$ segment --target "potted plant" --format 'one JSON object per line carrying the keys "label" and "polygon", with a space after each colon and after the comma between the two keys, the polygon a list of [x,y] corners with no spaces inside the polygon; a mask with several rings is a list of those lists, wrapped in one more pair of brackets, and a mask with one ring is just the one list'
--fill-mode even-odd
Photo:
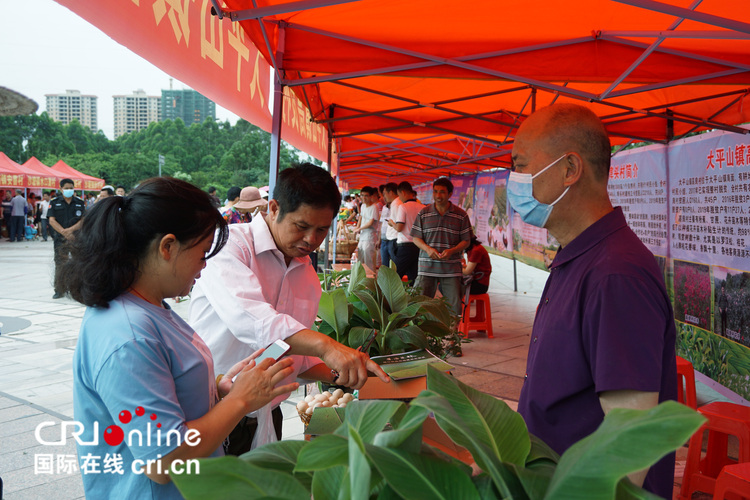
{"label": "potted plant", "polygon": [[462,339],[455,327],[457,321],[444,300],[426,297],[413,288],[402,282],[397,273],[391,268],[384,266],[380,268],[376,278],[367,278],[361,263],[355,263],[350,273],[342,272],[321,276],[321,282],[324,289],[320,300],[318,316],[315,326],[317,330],[330,336],[339,342],[355,349],[363,345],[374,329],[378,334],[368,350],[370,356],[384,355],[425,348],[444,358],[448,353],[446,343],[459,346]]}
{"label": "potted plant", "polygon": [[[539,439],[528,433],[523,418],[500,400],[476,390],[433,368],[428,369],[427,389],[408,406],[398,401],[360,401],[347,405],[343,422],[334,433],[320,436],[310,441],[284,441],[268,444],[241,456],[200,460],[200,474],[171,476],[186,499],[220,498],[330,499],[468,499],[655,498],[651,494],[631,483],[625,476],[651,466],[666,454],[683,445],[705,419],[692,409],[671,400],[649,410],[614,409],[595,432],[575,444],[560,457]],[[422,443],[422,426],[431,411],[442,430],[457,444],[467,449],[476,464],[473,468]]]}

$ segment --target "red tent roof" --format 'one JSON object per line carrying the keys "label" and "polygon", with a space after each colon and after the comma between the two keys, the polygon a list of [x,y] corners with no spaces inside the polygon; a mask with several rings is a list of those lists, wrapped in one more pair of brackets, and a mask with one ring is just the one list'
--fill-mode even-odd
{"label": "red tent roof", "polygon": [[66,164],[63,160],[60,160],[51,167],[55,171],[63,178],[67,177],[74,181],[75,189],[92,190],[100,190],[104,185],[105,180],[85,174],[84,174]]}
{"label": "red tent roof", "polygon": [[339,144],[341,176],[353,185],[382,182],[396,174],[414,179],[507,166],[514,132],[531,110],[558,101],[584,102],[602,117],[614,144],[642,141],[665,142],[690,132],[718,128],[747,134],[734,126],[750,120],[750,11],[746,0],[669,0],[663,3],[651,0],[588,0],[509,2],[482,0],[461,3],[445,0],[364,0],[321,7],[317,1],[259,0],[225,0],[233,18],[246,19],[240,23],[269,62],[278,67],[283,84],[290,86],[309,107],[315,121],[328,125]]}
{"label": "red tent roof", "polygon": [[[268,130],[269,121],[265,64],[273,64],[284,92],[282,136],[291,129],[318,146],[327,146],[328,135],[340,157],[331,160],[352,187],[392,180],[428,180],[437,176],[508,166],[514,133],[529,112],[553,102],[574,101],[587,104],[602,118],[615,144],[637,141],[667,142],[694,131],[720,129],[747,134],[736,126],[750,120],[750,9],[746,0],[556,0],[514,1],[480,0],[458,3],[454,0],[230,0],[219,2],[158,2],[160,10],[144,2],[97,2],[93,0],[57,0],[104,30],[110,36],[206,95]],[[222,18],[209,14],[212,5],[223,5]],[[252,44],[262,53],[260,62]]]}
{"label": "red tent roof", "polygon": [[0,187],[8,187],[21,188],[26,187],[26,176],[21,169],[19,164],[10,159],[5,153],[0,152]]}
{"label": "red tent roof", "polygon": [[44,164],[35,157],[32,157],[21,166],[27,171],[27,187],[34,188],[55,189],[59,188],[59,180],[63,178],[60,174]]}

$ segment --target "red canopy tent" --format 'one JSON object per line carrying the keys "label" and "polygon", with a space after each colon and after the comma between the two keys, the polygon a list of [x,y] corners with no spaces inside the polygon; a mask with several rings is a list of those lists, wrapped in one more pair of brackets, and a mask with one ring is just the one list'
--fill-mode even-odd
{"label": "red canopy tent", "polygon": [[0,187],[22,188],[26,187],[26,176],[20,168],[20,165],[13,161],[4,153],[0,151]]}
{"label": "red canopy tent", "polygon": [[105,180],[85,174],[80,172],[66,164],[63,160],[59,160],[50,168],[63,178],[69,178],[74,181],[74,185],[76,189],[81,189],[87,191],[95,191],[100,190],[104,186]]}
{"label": "red canopy tent", "polygon": [[27,176],[27,187],[32,188],[55,189],[59,188],[59,180],[63,178],[60,174],[44,164],[35,157],[32,157],[21,166],[30,172]]}
{"label": "red canopy tent", "polygon": [[[638,140],[664,143],[694,131],[720,129],[746,134],[735,125],[750,121],[750,108],[745,101],[750,90],[750,11],[745,0],[587,0],[516,2],[480,0],[458,4],[447,0],[238,0],[210,1],[220,16],[211,16],[209,2],[96,2],[92,0],[58,0],[123,44],[212,99],[278,136],[297,135],[288,142],[322,159],[334,149],[339,156],[327,160],[352,187],[392,180],[426,181],[436,176],[507,167],[515,129],[532,110],[556,101],[572,100],[588,104],[604,120],[613,142],[624,145]],[[280,122],[270,123],[267,71],[269,64],[275,66],[274,115]]]}

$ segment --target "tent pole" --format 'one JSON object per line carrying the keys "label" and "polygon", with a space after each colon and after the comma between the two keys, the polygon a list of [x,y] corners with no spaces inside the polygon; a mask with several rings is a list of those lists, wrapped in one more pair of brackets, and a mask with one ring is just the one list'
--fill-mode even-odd
{"label": "tent pole", "polygon": [[279,30],[278,37],[277,50],[275,56],[274,93],[272,116],[271,146],[269,172],[269,188],[268,199],[272,200],[278,177],[279,170],[281,134],[282,122],[284,89],[280,79],[282,68],[284,49],[285,31],[282,26]]}

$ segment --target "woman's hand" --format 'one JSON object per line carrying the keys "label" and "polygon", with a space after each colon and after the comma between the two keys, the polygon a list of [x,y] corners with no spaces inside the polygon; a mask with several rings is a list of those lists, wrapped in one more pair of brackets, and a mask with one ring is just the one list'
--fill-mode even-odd
{"label": "woman's hand", "polygon": [[277,387],[280,382],[293,373],[293,359],[288,357],[275,362],[269,358],[262,361],[257,367],[254,360],[263,350],[259,350],[248,358],[234,366],[225,376],[230,382],[235,375],[231,373],[239,364],[247,362],[236,374],[238,378],[229,386],[229,392],[225,398],[235,399],[244,403],[248,413],[256,410],[266,405],[278,396],[288,393],[298,388],[299,384],[295,382]]}
{"label": "woman's hand", "polygon": [[237,363],[230,368],[227,373],[223,375],[217,386],[221,398],[225,397],[230,392],[233,382],[234,377],[242,371],[249,363],[260,355],[265,349],[259,349],[243,360]]}

